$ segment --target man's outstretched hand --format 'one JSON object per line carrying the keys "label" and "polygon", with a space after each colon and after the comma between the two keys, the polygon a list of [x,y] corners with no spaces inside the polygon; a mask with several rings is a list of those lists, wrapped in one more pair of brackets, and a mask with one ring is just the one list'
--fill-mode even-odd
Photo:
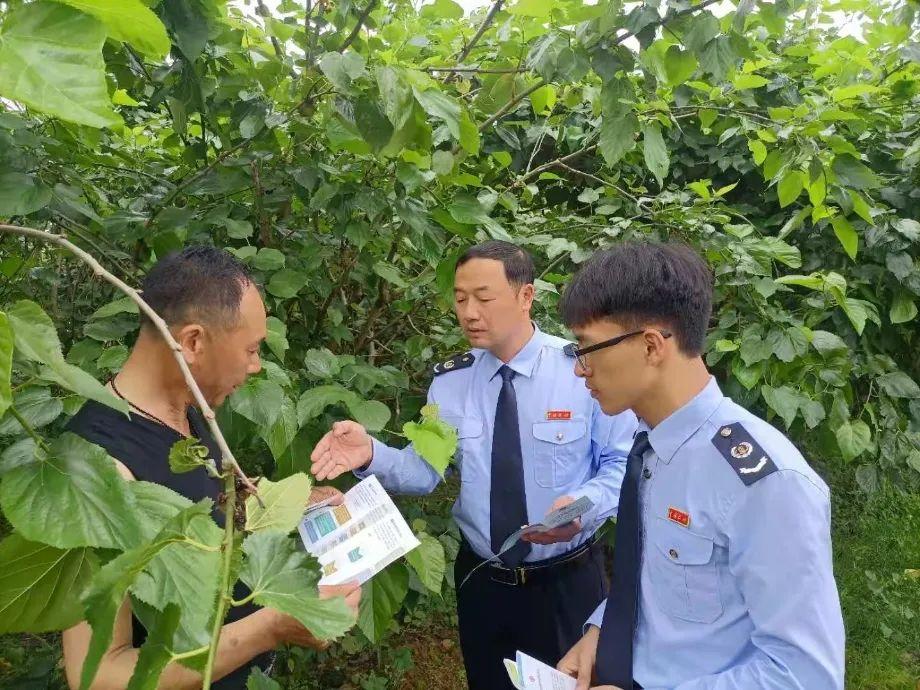
{"label": "man's outstretched hand", "polygon": [[311,454],[311,473],[320,481],[333,479],[346,472],[362,468],[368,465],[372,458],[372,445],[371,438],[363,426],[353,421],[341,421],[334,424],[331,430],[324,435]]}

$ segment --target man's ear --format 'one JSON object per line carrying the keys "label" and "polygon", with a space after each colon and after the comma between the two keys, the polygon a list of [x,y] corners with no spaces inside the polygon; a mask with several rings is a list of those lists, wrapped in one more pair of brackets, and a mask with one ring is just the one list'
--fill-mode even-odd
{"label": "man's ear", "polygon": [[181,347],[186,360],[190,364],[195,362],[201,355],[205,345],[204,328],[201,324],[191,323],[183,326],[174,333],[174,337]]}
{"label": "man's ear", "polygon": [[531,282],[522,286],[519,291],[519,298],[521,299],[522,307],[529,312],[534,302],[535,294],[535,287]]}
{"label": "man's ear", "polygon": [[643,332],[643,339],[646,350],[646,356],[648,363],[654,366],[659,366],[665,361],[669,354],[669,339],[664,338],[661,332],[656,329],[649,329]]}

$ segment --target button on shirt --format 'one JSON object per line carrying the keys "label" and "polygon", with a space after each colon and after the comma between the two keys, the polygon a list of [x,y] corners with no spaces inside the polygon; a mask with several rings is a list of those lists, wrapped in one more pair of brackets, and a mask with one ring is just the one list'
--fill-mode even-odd
{"label": "button on shirt", "polygon": [[[516,391],[529,523],[539,522],[559,495],[588,496],[595,507],[582,517],[583,530],[569,543],[534,545],[526,561],[536,561],[562,554],[586,541],[607,518],[615,514],[627,456],[638,421],[631,411],[614,416],[605,415],[574,371],[575,360],[563,352],[566,340],[544,333],[535,327],[534,336],[507,365],[516,372],[513,382]],[[490,534],[491,451],[495,412],[502,381],[498,371],[504,363],[486,350],[473,349],[475,360],[471,366],[435,376],[428,393],[428,402],[439,406],[440,417],[458,429],[458,464],[461,481],[460,492],[452,513],[470,546],[481,558],[493,558]],[[400,451],[373,440],[373,459],[367,470],[354,473],[359,477],[375,474],[387,490],[409,494],[425,494],[433,490],[441,479],[437,472],[409,446]]]}
{"label": "button on shirt", "polygon": [[[723,396],[713,379],[698,396],[649,432],[652,452],[646,454],[644,465],[651,472],[640,479],[643,549],[638,620],[635,636],[633,677],[646,690],[662,688],[686,690],[811,689],[843,689],[844,627],[832,566],[829,489],[782,433]],[[719,432],[727,437],[731,424],[740,424],[775,464],[776,470],[746,485],[711,439]],[[602,603],[587,622],[600,627],[604,608]]]}

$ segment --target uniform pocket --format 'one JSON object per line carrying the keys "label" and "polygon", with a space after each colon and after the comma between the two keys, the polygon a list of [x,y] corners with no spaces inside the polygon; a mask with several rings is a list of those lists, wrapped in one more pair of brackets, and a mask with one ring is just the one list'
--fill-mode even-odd
{"label": "uniform pocket", "polygon": [[[483,432],[483,422],[481,418],[472,417],[454,418],[443,418],[456,427],[458,434],[458,462],[460,469],[461,481],[466,482],[472,481],[477,477],[477,452],[481,447],[481,439]],[[478,461],[482,462],[481,457]]]}
{"label": "uniform pocket", "polygon": [[713,555],[714,543],[711,538],[693,532],[659,516],[648,534],[651,548],[647,549],[649,562],[649,573],[654,589],[652,597],[663,611],[677,618],[693,622],[709,623],[714,621],[722,614],[723,608],[721,599],[719,570]]}
{"label": "uniform pocket", "polygon": [[564,486],[573,475],[577,465],[586,458],[587,425],[584,419],[542,421],[533,423],[532,430],[534,449],[533,458],[535,481],[541,486],[549,488]]}

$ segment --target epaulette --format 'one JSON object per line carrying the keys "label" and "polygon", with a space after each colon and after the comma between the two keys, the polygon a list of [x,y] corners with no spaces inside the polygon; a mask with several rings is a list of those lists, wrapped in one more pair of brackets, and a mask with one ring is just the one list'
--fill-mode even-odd
{"label": "epaulette", "polygon": [[442,374],[470,367],[475,362],[475,356],[468,352],[464,354],[456,356],[443,362],[440,362],[434,365],[433,370],[434,377]]}
{"label": "epaulette", "polygon": [[778,470],[774,462],[744,427],[739,422],[722,426],[712,439],[712,442],[729,463],[742,482],[747,486]]}
{"label": "epaulette", "polygon": [[577,347],[575,343],[568,343],[562,348],[564,353],[567,357],[574,358],[575,356],[575,351]]}

